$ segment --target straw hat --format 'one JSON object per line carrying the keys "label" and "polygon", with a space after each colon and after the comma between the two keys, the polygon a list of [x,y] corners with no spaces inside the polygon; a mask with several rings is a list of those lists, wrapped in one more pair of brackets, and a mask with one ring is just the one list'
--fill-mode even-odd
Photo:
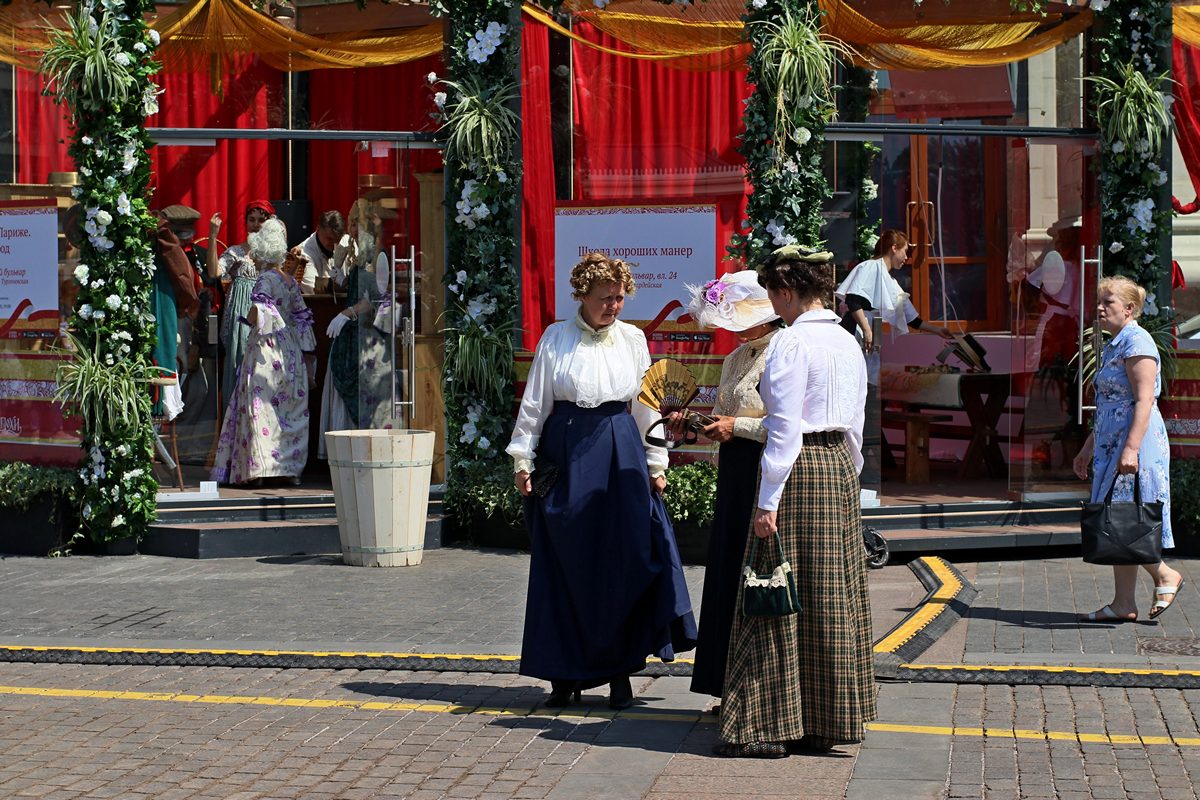
{"label": "straw hat", "polygon": [[686,285],[691,297],[688,309],[690,316],[701,326],[707,328],[719,328],[735,332],[743,331],[778,319],[765,289],[759,285],[757,271],[749,269],[736,272],[728,273],[701,286]]}

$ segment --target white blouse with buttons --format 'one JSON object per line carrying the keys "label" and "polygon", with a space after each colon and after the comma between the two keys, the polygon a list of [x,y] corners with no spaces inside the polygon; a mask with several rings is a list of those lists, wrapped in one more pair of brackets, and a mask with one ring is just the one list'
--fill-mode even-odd
{"label": "white blouse with buttons", "polygon": [[646,451],[646,460],[651,477],[664,475],[668,462],[667,449],[645,444],[645,433],[660,415],[636,400],[644,374],[650,365],[650,357],[644,333],[634,325],[618,321],[599,330],[592,328],[577,314],[574,320],[556,322],[548,327],[538,343],[526,383],[515,428],[506,452],[513,457],[515,471],[533,472],[532,463],[544,422],[552,412],[555,401],[568,401],[585,408],[593,408],[610,401],[629,402]]}
{"label": "white blouse with buttons", "polygon": [[824,431],[844,431],[856,472],[863,467],[862,447],[867,377],[865,361],[856,339],[838,324],[838,317],[827,309],[805,312],[771,339],[761,380],[761,393],[767,414],[765,424],[768,434],[762,459],[758,507],[769,511],[777,509],[786,482],[802,447],[804,433]]}

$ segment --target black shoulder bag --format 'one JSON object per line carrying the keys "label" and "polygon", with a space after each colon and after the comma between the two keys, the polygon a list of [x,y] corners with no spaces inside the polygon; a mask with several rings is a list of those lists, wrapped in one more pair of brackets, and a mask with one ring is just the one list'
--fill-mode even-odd
{"label": "black shoulder bag", "polygon": [[1083,503],[1081,518],[1081,536],[1083,560],[1088,563],[1106,565],[1134,565],[1159,563],[1162,559],[1163,508],[1161,502],[1142,502],[1140,491],[1140,476],[1135,475],[1133,502],[1111,502],[1116,480],[1115,475],[1103,503]]}

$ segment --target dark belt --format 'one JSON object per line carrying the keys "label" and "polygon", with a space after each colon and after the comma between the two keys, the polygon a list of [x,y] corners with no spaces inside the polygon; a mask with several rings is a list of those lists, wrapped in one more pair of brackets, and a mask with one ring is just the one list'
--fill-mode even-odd
{"label": "dark belt", "polygon": [[629,412],[629,403],[625,401],[611,401],[603,403],[595,407],[583,407],[569,401],[554,401],[553,413],[558,414],[581,415],[594,415],[611,416]]}

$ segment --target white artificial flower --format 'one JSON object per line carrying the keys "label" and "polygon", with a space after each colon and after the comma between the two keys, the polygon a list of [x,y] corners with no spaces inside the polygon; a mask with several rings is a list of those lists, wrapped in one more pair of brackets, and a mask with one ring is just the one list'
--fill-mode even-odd
{"label": "white artificial flower", "polygon": [[71,196],[75,199],[79,199],[83,192],[82,187],[76,186],[71,188]]}
{"label": "white artificial flower", "polygon": [[426,79],[427,83],[432,84],[437,83],[438,77],[436,73],[431,71],[426,75]]}
{"label": "white artificial flower", "polygon": [[1156,295],[1153,293],[1149,293],[1146,297],[1142,311],[1142,314],[1146,316],[1154,316],[1158,314],[1159,309],[1156,303]]}
{"label": "white artificial flower", "polygon": [[119,514],[112,518],[111,524],[113,528],[119,527],[125,524],[125,519],[123,515]]}
{"label": "white artificial flower", "polygon": [[783,162],[782,167],[785,172],[796,174],[799,172],[799,165],[793,160],[789,158]]}
{"label": "white artificial flower", "polygon": [[112,223],[113,218],[111,214],[105,210],[101,209],[95,215],[96,222],[101,226],[105,227]]}
{"label": "white artificial flower", "polygon": [[479,448],[485,450],[489,449],[491,445],[490,440],[485,436],[481,436],[478,441],[477,444]]}
{"label": "white artificial flower", "polygon": [[131,60],[128,54],[124,52],[118,52],[113,57],[113,62],[122,67],[127,67],[131,65]]}
{"label": "white artificial flower", "polygon": [[766,7],[766,0],[751,0],[751,4],[753,8],[760,10]]}
{"label": "white artificial flower", "polygon": [[160,44],[160,36],[156,29],[150,28],[148,34],[151,40],[156,47]]}
{"label": "white artificial flower", "polygon": [[131,202],[125,192],[121,192],[116,203],[116,208],[119,214],[126,216],[131,214],[132,210]]}
{"label": "white artificial flower", "polygon": [[793,134],[793,139],[800,145],[805,145],[811,140],[812,136],[811,132],[806,127],[799,127]]}
{"label": "white artificial flower", "polygon": [[868,201],[876,199],[878,195],[878,186],[874,181],[869,178],[865,178],[863,183],[862,192],[863,199]]}
{"label": "white artificial flower", "polygon": [[92,145],[94,140],[90,136],[84,135],[81,139],[81,143],[88,146]]}
{"label": "white artificial flower", "polygon": [[79,166],[78,171],[86,177],[90,177],[92,174],[92,170],[85,166]]}
{"label": "white artificial flower", "polygon": [[447,93],[439,91],[434,94],[433,99],[434,103],[439,109],[443,109],[447,100]]}
{"label": "white artificial flower", "polygon": [[1097,13],[1101,12],[1107,7],[1109,0],[1091,0],[1090,7],[1092,11]]}
{"label": "white artificial flower", "polygon": [[594,6],[598,9],[603,9],[610,4],[611,0],[593,0]]}
{"label": "white artificial flower", "polygon": [[105,177],[104,181],[104,185],[106,189],[111,190],[116,188],[117,182],[115,176],[110,175]]}
{"label": "white artificial flower", "polygon": [[508,177],[505,171],[502,170],[497,173],[497,178],[498,182],[503,183],[501,184],[508,182]]}
{"label": "white artificial flower", "polygon": [[89,268],[87,264],[80,263],[74,270],[74,276],[80,284],[86,286],[89,278]]}
{"label": "white artificial flower", "polygon": [[114,311],[119,309],[121,305],[121,299],[117,294],[113,294],[106,297],[105,303],[109,309],[114,310]]}
{"label": "white artificial flower", "polygon": [[92,319],[98,321],[103,321],[107,316],[105,311],[101,310],[93,310],[92,315]]}
{"label": "white artificial flower", "polygon": [[143,42],[134,42],[133,49],[137,52],[143,54],[147,52],[148,48]]}
{"label": "white artificial flower", "polygon": [[467,281],[467,273],[463,270],[459,270],[456,274],[455,278],[458,283],[463,284]]}
{"label": "white artificial flower", "polygon": [[93,318],[93,307],[89,304],[82,304],[77,313],[82,319],[89,320]]}
{"label": "white artificial flower", "polygon": [[454,294],[461,294],[460,288],[457,284],[449,284],[447,288]]}
{"label": "white artificial flower", "polygon": [[1124,249],[1124,245],[1119,241],[1114,241],[1109,248],[1110,252],[1115,254],[1120,252]]}
{"label": "white artificial flower", "polygon": [[1112,143],[1110,150],[1114,153],[1120,153],[1124,152],[1125,148],[1124,142],[1120,140],[1117,140]]}

